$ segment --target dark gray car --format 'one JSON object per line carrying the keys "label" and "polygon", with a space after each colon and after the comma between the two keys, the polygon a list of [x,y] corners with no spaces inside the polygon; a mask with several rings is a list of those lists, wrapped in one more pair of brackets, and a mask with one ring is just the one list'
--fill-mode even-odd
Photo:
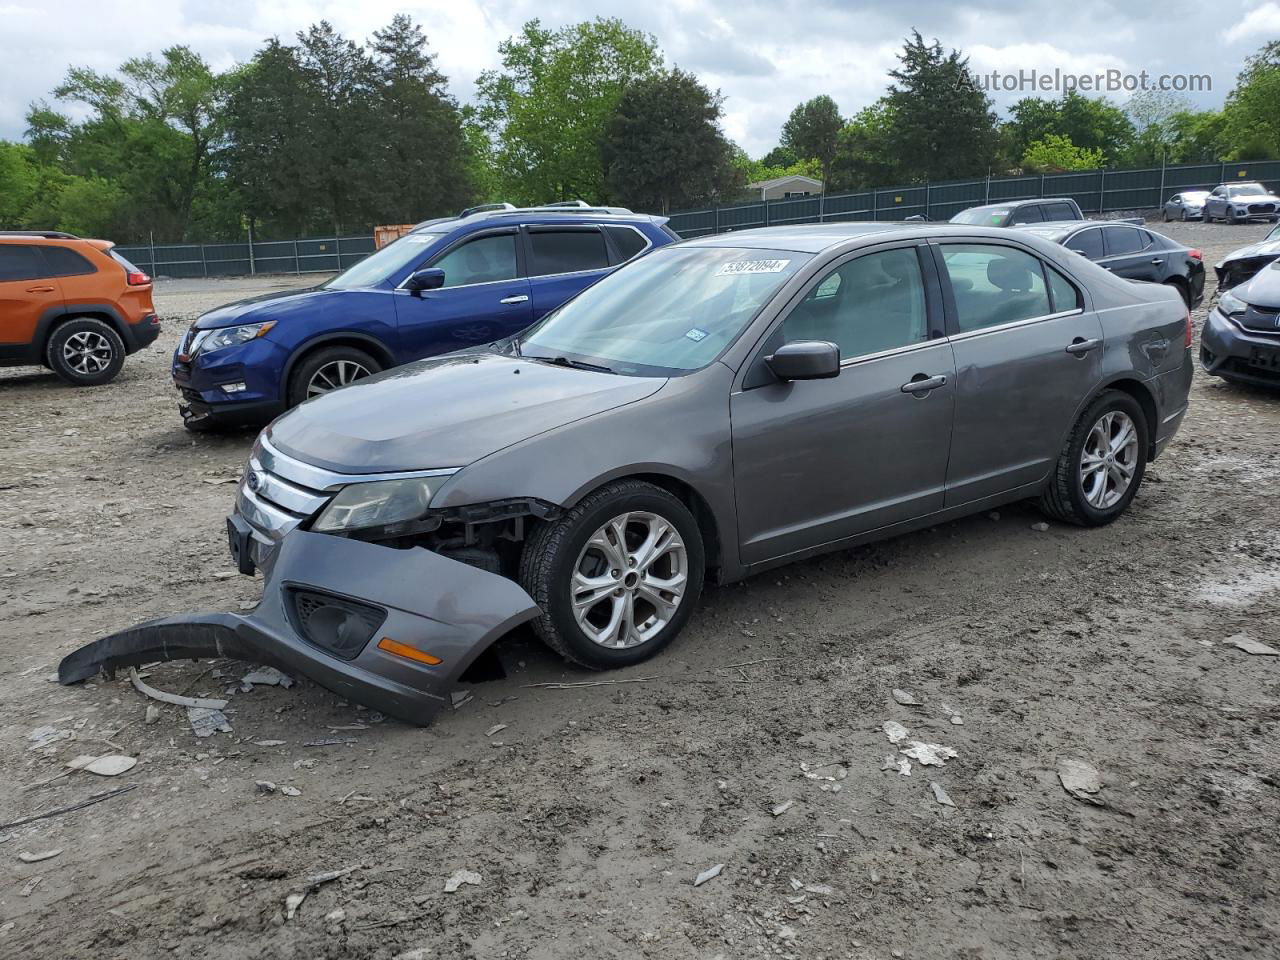
{"label": "dark gray car", "polygon": [[1261,269],[1247,281],[1220,293],[1214,308],[1208,314],[1201,336],[1201,361],[1206,373],[1225,379],[1272,387],[1280,386],[1280,261],[1273,261]]}
{"label": "dark gray car", "polygon": [[693,612],[706,576],[729,583],[778,565],[1031,497],[1057,520],[1089,527],[1110,522],[1128,507],[1148,464],[1172,438],[1185,413],[1192,372],[1187,308],[1172,288],[1125,282],[1048,240],[1014,231],[941,225],[829,224],[748,231],[671,245],[616,271],[513,340],[398,368],[301,405],[262,432],[227,524],[233,555],[243,573],[265,573],[263,600],[253,613],[187,616],[142,625],[74,653],[60,668],[67,683],[108,667],[205,649],[274,663],[399,717],[421,722],[446,703],[465,671],[502,634],[524,621],[565,658],[593,669],[637,664],[670,643]]}

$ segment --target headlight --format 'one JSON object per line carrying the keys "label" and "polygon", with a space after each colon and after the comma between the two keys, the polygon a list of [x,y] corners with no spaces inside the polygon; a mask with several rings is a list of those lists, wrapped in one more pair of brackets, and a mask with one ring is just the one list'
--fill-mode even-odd
{"label": "headlight", "polygon": [[1223,291],[1218,298],[1218,309],[1228,317],[1242,316],[1248,308],[1248,304],[1228,291]]}
{"label": "headlight", "polygon": [[275,321],[264,322],[202,331],[197,332],[187,352],[192,357],[217,350],[245,343],[264,335],[275,326]]}
{"label": "headlight", "polygon": [[350,484],[342,489],[327,506],[311,528],[318,532],[349,531],[374,527],[384,527],[417,519],[425,513],[434,493],[450,479],[449,475]]}

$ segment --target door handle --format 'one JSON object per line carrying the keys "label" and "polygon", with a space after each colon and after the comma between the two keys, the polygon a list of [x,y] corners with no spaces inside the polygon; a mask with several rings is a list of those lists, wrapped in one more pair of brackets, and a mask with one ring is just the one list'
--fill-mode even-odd
{"label": "door handle", "polygon": [[1153,265],[1160,265],[1165,261],[1161,258],[1156,258],[1149,261]]}
{"label": "door handle", "polygon": [[1067,353],[1081,357],[1102,344],[1102,339],[1090,339],[1076,338],[1072,343],[1065,348]]}
{"label": "door handle", "polygon": [[528,295],[516,295],[501,299],[499,302],[505,305],[515,304],[528,302],[530,298]]}
{"label": "door handle", "polygon": [[35,287],[27,288],[25,292],[32,293],[47,293],[54,292],[55,288],[51,286],[37,286]]}
{"label": "door handle", "polygon": [[921,396],[946,384],[948,378],[944,375],[929,376],[919,372],[908,382],[901,386],[901,392]]}

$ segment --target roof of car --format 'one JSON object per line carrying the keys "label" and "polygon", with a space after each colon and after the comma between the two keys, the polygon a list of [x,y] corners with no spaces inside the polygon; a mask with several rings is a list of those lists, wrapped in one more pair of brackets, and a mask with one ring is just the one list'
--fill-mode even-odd
{"label": "roof of car", "polygon": [[439,232],[480,224],[498,224],[515,221],[525,223],[552,224],[604,222],[632,223],[643,222],[658,224],[667,223],[667,217],[638,213],[621,207],[557,204],[533,207],[515,207],[509,204],[490,204],[462,211],[458,216],[437,218],[416,224],[413,231]]}
{"label": "roof of car", "polygon": [[950,234],[960,236],[1008,239],[1008,229],[939,222],[848,222],[817,224],[803,224],[758,228],[690,239],[679,246],[708,246],[737,248],[786,250],[803,253],[817,253],[844,242],[857,239],[907,239],[936,237]]}
{"label": "roof of car", "polygon": [[46,241],[54,243],[72,241],[85,243],[105,252],[116,245],[114,241],[86,238],[62,231],[10,230],[0,230],[0,242],[29,243],[33,241]]}

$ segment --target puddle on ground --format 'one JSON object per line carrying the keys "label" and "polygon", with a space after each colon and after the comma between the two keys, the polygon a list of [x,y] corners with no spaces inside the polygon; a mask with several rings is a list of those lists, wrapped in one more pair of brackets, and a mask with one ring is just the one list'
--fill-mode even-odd
{"label": "puddle on ground", "polygon": [[[1201,581],[1198,592],[1198,598],[1214,605],[1230,607],[1245,607],[1266,593],[1280,587],[1280,567],[1267,565],[1250,569],[1246,568],[1219,578],[1208,577]],[[1247,558],[1241,558],[1249,562],[1257,562]]]}

